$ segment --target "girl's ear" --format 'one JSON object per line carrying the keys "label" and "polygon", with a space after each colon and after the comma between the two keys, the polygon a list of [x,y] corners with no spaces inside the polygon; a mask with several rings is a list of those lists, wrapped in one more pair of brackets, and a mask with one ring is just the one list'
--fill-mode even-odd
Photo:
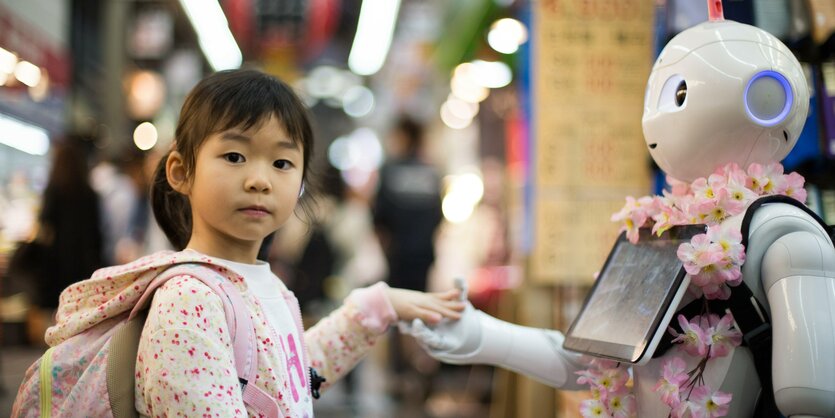
{"label": "girl's ear", "polygon": [[174,190],[182,194],[187,195],[190,190],[190,184],[187,171],[181,154],[176,151],[171,151],[166,162],[166,176],[169,184]]}

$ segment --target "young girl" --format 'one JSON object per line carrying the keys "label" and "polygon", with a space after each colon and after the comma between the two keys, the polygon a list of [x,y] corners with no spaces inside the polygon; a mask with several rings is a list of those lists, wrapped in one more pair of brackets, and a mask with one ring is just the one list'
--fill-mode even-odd
{"label": "young girl", "polygon": [[[195,259],[210,264],[239,289],[255,325],[258,373],[250,383],[274,398],[282,417],[311,417],[313,413],[308,367],[312,367],[331,384],[352,369],[393,321],[419,319],[435,323],[443,317],[458,318],[463,307],[455,290],[432,294],[390,288],[382,283],[352,292],[341,307],[307,331],[302,330],[297,301],[265,263],[255,259],[264,238],[281,227],[295,211],[304,192],[313,143],[312,132],[303,104],[286,84],[270,76],[250,69],[219,72],[200,82],[185,100],[177,127],[175,145],[157,168],[151,195],[156,218],[175,247],[183,251],[157,253],[127,265],[100,270],[92,279],[63,293],[57,324],[46,333],[49,344],[60,342],[98,318],[106,318],[127,297],[143,276],[173,263]],[[201,281],[184,274],[168,281],[154,295],[139,345],[136,367],[136,409],[144,416],[200,416],[227,417],[259,415],[243,400],[232,354],[229,328],[220,297]]]}

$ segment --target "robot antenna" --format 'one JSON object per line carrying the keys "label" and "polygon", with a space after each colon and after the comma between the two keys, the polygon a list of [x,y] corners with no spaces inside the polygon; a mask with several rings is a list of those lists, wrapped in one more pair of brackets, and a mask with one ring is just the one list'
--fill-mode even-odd
{"label": "robot antenna", "polygon": [[709,21],[723,21],[724,19],[722,0],[707,0],[708,7]]}

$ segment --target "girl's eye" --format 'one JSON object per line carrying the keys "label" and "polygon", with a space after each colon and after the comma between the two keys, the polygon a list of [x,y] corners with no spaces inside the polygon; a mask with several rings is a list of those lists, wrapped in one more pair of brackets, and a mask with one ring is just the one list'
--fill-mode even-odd
{"label": "girl's eye", "polygon": [[234,152],[229,152],[231,153],[224,154],[223,157],[225,160],[231,163],[241,163],[245,161],[244,157],[240,153]]}
{"label": "girl's eye", "polygon": [[283,170],[291,168],[293,165],[290,161],[286,160],[276,160],[273,164],[275,168],[277,168]]}

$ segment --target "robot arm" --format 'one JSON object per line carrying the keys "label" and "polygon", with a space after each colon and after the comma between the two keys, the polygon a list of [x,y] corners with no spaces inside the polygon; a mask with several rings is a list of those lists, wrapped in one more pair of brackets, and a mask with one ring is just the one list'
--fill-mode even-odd
{"label": "robot arm", "polygon": [[830,417],[835,416],[835,360],[832,349],[835,344],[835,250],[830,242],[817,234],[806,230],[785,234],[771,244],[763,255],[762,264],[762,283],[770,306],[773,329],[773,384],[776,403],[781,412],[790,417],[811,416]]}
{"label": "robot arm", "polygon": [[441,361],[453,364],[487,364],[501,367],[523,374],[555,388],[577,390],[585,388],[577,383],[575,372],[586,367],[580,361],[580,355],[568,352],[563,349],[563,335],[556,331],[520,326],[502,321],[473,308],[469,303],[460,320],[456,321],[446,321],[431,328],[417,319],[409,326],[401,327],[401,331],[413,335],[424,347],[429,354]]}

